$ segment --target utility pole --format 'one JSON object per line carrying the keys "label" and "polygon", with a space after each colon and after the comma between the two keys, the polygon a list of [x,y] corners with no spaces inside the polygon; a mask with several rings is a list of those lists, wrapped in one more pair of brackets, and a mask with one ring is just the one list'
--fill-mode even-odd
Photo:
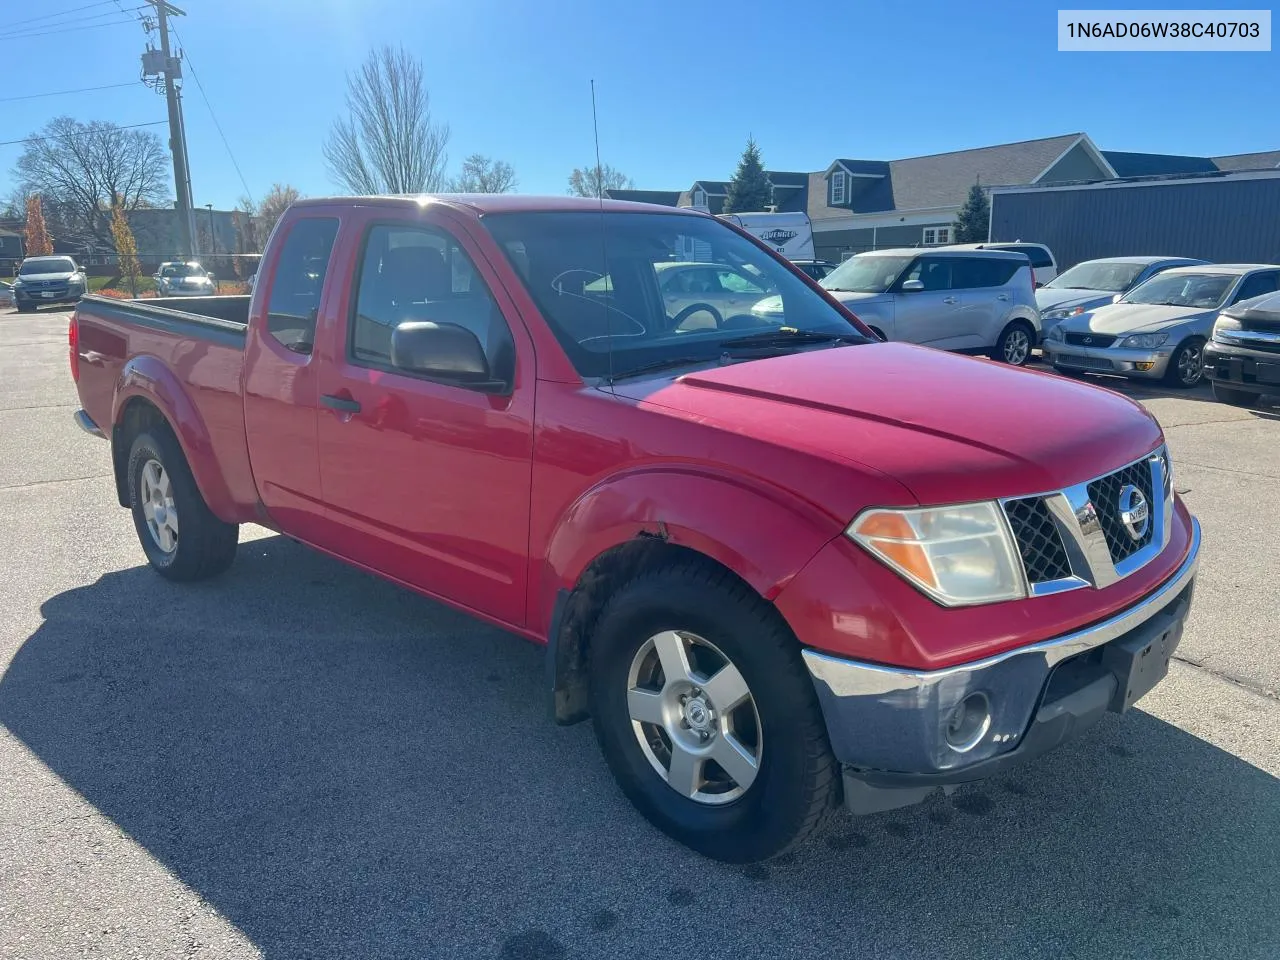
{"label": "utility pole", "polygon": [[195,248],[196,235],[185,133],[179,88],[175,82],[181,78],[181,61],[171,55],[167,19],[171,15],[185,15],[185,12],[163,0],[145,0],[156,9],[161,45],[158,58],[154,57],[155,51],[149,50],[143,57],[144,73],[148,75],[162,74],[168,108],[169,142],[173,163],[181,254],[183,258],[193,257],[197,252]]}

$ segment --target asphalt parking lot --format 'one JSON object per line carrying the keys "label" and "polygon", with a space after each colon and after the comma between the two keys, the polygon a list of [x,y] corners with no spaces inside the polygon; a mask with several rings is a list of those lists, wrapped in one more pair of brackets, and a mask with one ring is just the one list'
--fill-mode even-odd
{"label": "asphalt parking lot", "polygon": [[324,957],[609,958],[636,957],[1275,958],[1280,956],[1280,462],[1280,407],[1243,411],[1214,403],[1205,388],[1182,396],[1127,388],[1161,419],[1174,454],[1178,486],[1205,528],[1204,558],[1191,622],[1170,676],[1127,717],[1108,716],[1090,735],[1014,773],[910,809],[855,820],[842,816],[814,841],[775,862],[740,869],[709,862],[666,839],[634,812],[609,779],[588,725],[558,729],[546,719],[539,649],[256,528],[244,529],[238,562],[223,579],[192,586],[171,585],[146,569],[128,514],[114,502],[106,444],[78,432],[70,417],[78,404],[67,369],[64,311],[0,319],[0,957]]}

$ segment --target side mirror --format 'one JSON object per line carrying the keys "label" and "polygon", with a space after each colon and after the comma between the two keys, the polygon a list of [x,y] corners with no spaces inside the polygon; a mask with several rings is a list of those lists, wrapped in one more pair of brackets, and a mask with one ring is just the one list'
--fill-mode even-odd
{"label": "side mirror", "polygon": [[474,333],[456,324],[425,321],[406,321],[396,327],[391,336],[391,362],[394,367],[408,372],[450,381],[490,392],[498,392],[506,387],[505,382],[493,380],[484,348]]}
{"label": "side mirror", "polygon": [[918,292],[924,290],[924,286],[923,281],[917,279],[915,280],[907,280],[902,283],[901,288],[902,292]]}

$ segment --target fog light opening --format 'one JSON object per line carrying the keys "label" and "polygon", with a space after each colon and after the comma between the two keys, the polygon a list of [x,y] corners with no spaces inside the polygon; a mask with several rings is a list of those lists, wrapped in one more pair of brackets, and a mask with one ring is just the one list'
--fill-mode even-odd
{"label": "fog light opening", "polygon": [[964,753],[970,751],[980,743],[989,731],[991,724],[990,704],[986,695],[982,693],[972,693],[963,699],[952,711],[946,725],[944,733],[947,744],[958,753]]}
{"label": "fog light opening", "polygon": [[1136,362],[1135,365],[1136,369],[1144,372],[1149,371],[1155,366],[1154,362]]}

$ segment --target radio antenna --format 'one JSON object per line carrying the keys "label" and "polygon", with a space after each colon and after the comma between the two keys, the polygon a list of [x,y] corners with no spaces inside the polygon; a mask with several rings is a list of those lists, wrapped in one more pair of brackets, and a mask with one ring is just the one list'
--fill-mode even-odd
{"label": "radio antenna", "polygon": [[608,377],[607,381],[612,392],[614,379],[613,348],[609,300],[611,297],[613,284],[608,257],[606,221],[603,192],[604,192],[603,169],[601,160],[596,97],[594,79],[590,80],[594,140],[596,160],[596,173],[595,182],[599,207],[600,223],[600,233],[605,283],[603,284],[602,299],[606,331]]}

